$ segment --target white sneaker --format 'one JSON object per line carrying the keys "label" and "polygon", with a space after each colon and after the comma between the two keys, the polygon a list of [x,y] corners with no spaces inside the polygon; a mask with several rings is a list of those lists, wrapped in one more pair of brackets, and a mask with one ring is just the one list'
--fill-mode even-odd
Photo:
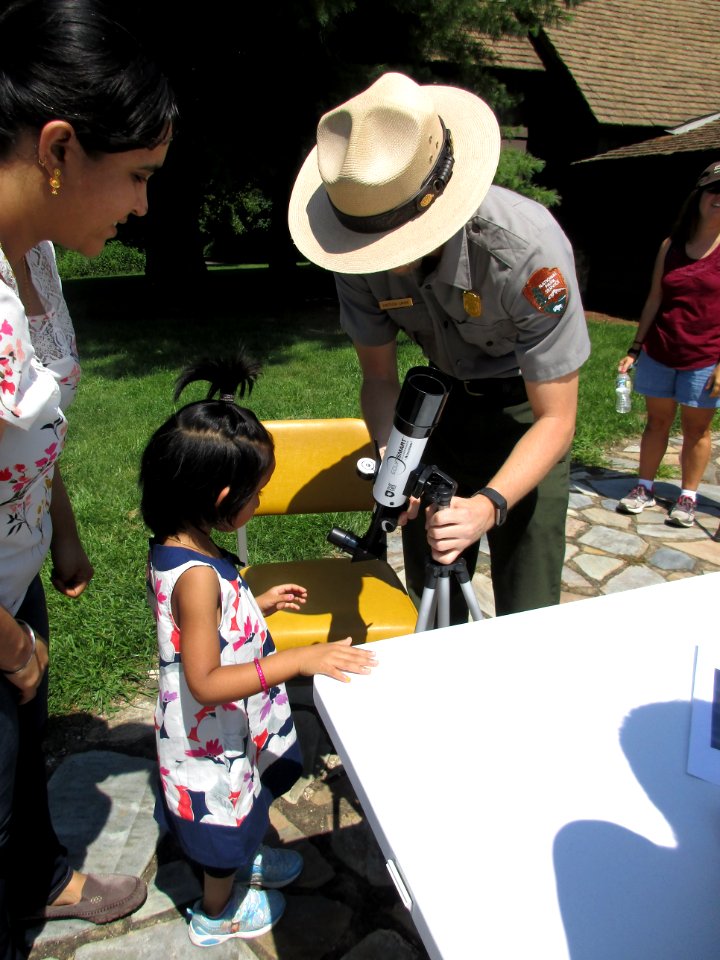
{"label": "white sneaker", "polygon": [[681,495],[669,513],[666,523],[676,526],[685,527],[692,527],[695,521],[695,512],[696,502],[691,497]]}
{"label": "white sneaker", "polygon": [[639,514],[646,508],[655,506],[656,502],[651,491],[647,489],[644,485],[638,484],[623,498],[618,502],[617,509],[618,511],[631,514]]}

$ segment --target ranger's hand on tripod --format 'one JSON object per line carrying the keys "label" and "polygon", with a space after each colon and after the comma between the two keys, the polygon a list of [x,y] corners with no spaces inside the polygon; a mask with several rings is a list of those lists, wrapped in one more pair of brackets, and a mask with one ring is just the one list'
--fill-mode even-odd
{"label": "ranger's hand on tripod", "polygon": [[486,497],[478,496],[470,498],[453,497],[447,507],[438,508],[437,504],[432,504],[426,508],[426,523],[427,539],[435,561],[445,564],[453,563],[469,545],[477,541],[494,525],[495,517],[493,505]]}

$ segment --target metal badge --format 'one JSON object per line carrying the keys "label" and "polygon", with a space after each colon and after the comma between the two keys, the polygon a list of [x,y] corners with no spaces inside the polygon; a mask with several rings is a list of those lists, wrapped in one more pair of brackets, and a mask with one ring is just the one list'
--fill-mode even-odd
{"label": "metal badge", "polygon": [[480,317],[482,314],[482,300],[479,294],[472,290],[465,290],[463,293],[463,306],[467,315],[473,317]]}

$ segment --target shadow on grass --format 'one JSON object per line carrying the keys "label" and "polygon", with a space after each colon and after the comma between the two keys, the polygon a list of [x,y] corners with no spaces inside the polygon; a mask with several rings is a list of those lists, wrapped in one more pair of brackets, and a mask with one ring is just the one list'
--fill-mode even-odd
{"label": "shadow on grass", "polygon": [[180,367],[197,355],[219,353],[241,342],[262,362],[272,359],[273,365],[283,364],[283,351],[298,341],[319,341],[326,351],[347,346],[347,337],[339,327],[337,302],[331,274],[308,267],[300,267],[290,280],[278,282],[264,266],[210,271],[201,284],[188,284],[187,289],[160,289],[143,276],[80,279],[64,281],[64,291],[73,320],[82,361],[100,361],[102,375],[112,379],[143,375],[169,367]]}

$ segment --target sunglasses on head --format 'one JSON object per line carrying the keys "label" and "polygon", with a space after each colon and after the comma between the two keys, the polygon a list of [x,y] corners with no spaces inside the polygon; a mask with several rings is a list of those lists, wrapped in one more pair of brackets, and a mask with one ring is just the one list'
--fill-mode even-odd
{"label": "sunglasses on head", "polygon": [[717,181],[702,188],[704,192],[710,193],[715,195],[720,194],[720,181]]}

